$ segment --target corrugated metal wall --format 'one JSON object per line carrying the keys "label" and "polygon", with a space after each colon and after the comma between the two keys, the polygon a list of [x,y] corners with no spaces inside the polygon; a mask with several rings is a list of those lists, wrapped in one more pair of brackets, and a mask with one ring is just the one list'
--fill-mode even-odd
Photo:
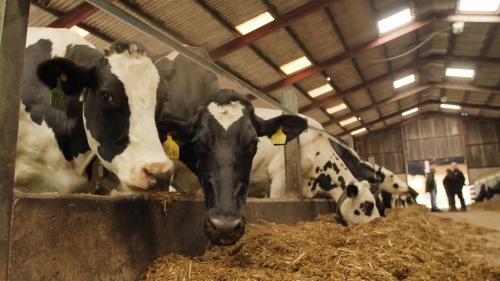
{"label": "corrugated metal wall", "polygon": [[384,166],[396,173],[405,173],[405,162],[465,157],[469,168],[500,167],[500,120],[484,119],[462,119],[458,117],[440,114],[430,114],[384,130],[378,131],[368,135],[354,140],[354,148],[363,159],[367,160],[373,157],[376,163]]}
{"label": "corrugated metal wall", "polygon": [[374,162],[391,170],[396,174],[405,173],[405,163],[403,153],[403,145],[401,131],[400,127],[398,126],[371,134],[367,137],[360,139],[355,139],[354,144],[355,149],[363,159],[368,160],[372,157],[374,158]]}
{"label": "corrugated metal wall", "polygon": [[487,120],[473,119],[471,120],[466,120],[465,122],[466,136],[465,134],[466,153],[468,165],[471,168],[493,167],[500,166],[500,121],[496,120]]}

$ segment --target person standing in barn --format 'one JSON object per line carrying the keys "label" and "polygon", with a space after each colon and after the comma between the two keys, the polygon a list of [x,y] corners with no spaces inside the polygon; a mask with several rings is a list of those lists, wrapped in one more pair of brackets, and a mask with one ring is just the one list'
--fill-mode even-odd
{"label": "person standing in barn", "polygon": [[428,174],[427,173],[426,186],[426,192],[430,192],[431,202],[431,212],[439,212],[442,210],[438,209],[436,202],[437,188],[437,186],[435,180],[435,168],[430,168],[430,170]]}
{"label": "person standing in barn", "polygon": [[454,196],[454,187],[456,183],[456,178],[453,173],[454,172],[450,169],[446,169],[446,175],[444,179],[443,180],[443,185],[446,192],[447,197],[450,211],[456,211]]}
{"label": "person standing in barn", "polygon": [[457,165],[454,161],[452,164],[452,173],[455,178],[453,192],[452,199],[453,197],[453,208],[457,208],[455,206],[455,195],[457,195],[458,196],[460,201],[461,211],[466,211],[466,207],[465,202],[462,191],[463,187],[465,183],[465,178],[463,173],[458,169]]}

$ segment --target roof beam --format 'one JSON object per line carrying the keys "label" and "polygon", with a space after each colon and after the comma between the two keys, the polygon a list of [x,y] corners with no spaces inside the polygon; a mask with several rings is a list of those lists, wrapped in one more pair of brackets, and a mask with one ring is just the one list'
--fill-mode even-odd
{"label": "roof beam", "polygon": [[334,0],[312,0],[307,3],[294,9],[271,22],[251,32],[230,41],[208,52],[213,59],[218,59],[231,53],[238,49],[249,45],[261,38],[269,34],[289,25],[306,16],[320,9],[329,4],[333,3]]}
{"label": "roof beam", "polygon": [[433,20],[425,20],[421,21],[416,21],[402,28],[377,38],[361,46],[344,52],[316,65],[291,75],[287,78],[272,84],[263,88],[262,92],[266,93],[283,88],[320,72],[325,69],[346,59],[351,58],[381,46],[388,42],[401,37],[407,34],[430,24]]}
{"label": "roof beam", "polygon": [[65,13],[61,16],[48,25],[48,27],[57,28],[69,28],[80,23],[81,22],[97,12],[99,9],[92,5],[86,2],[82,2],[81,4],[76,7]]}
{"label": "roof beam", "polygon": [[[420,107],[428,105],[434,105],[441,104],[441,102],[437,100],[426,100],[428,101],[421,102],[415,105],[409,106],[404,108],[399,111],[387,115],[380,119],[369,122],[366,123],[366,127],[386,120],[397,116],[400,116],[403,112],[416,107]],[[460,103],[452,103],[460,106],[463,108],[486,109],[489,110],[500,110],[500,106],[483,105]],[[358,126],[358,127],[351,129],[350,129],[343,133],[338,136],[341,137],[347,135],[356,130],[357,130],[364,127],[362,126]]]}

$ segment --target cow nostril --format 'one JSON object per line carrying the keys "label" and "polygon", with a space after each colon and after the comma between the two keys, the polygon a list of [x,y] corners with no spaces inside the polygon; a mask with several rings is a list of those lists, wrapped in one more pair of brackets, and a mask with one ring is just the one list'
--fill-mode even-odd
{"label": "cow nostril", "polygon": [[172,169],[168,168],[168,166],[164,163],[153,163],[145,166],[142,170],[145,177],[148,183],[149,188],[156,187],[162,185],[169,186],[170,180],[172,173]]}
{"label": "cow nostril", "polygon": [[399,185],[397,184],[393,184],[393,186],[395,189],[399,188]]}
{"label": "cow nostril", "polygon": [[231,232],[235,231],[239,229],[243,226],[243,220],[242,218],[230,219],[226,219],[210,217],[209,216],[208,221],[213,227],[219,231],[226,232]]}

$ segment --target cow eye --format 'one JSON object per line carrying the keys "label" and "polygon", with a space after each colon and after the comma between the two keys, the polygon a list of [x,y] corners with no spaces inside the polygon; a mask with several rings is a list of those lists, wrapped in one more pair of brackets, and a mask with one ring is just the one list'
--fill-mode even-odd
{"label": "cow eye", "polygon": [[102,91],[99,93],[99,97],[102,103],[105,104],[111,104],[113,101],[113,97],[111,93],[112,92],[106,91]]}

